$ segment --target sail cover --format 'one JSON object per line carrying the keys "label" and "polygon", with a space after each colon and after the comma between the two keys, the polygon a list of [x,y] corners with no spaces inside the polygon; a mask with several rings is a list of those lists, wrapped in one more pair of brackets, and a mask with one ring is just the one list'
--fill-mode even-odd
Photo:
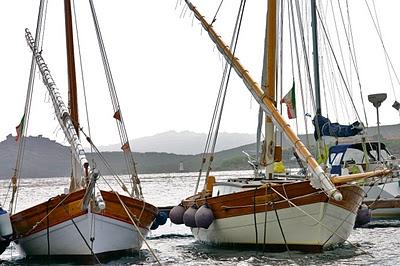
{"label": "sail cover", "polygon": [[361,133],[363,129],[363,125],[357,121],[349,125],[342,125],[338,123],[333,123],[327,118],[321,115],[316,115],[313,120],[313,124],[315,129],[314,132],[314,137],[317,141],[320,137],[324,136],[343,137],[347,137],[354,136]]}

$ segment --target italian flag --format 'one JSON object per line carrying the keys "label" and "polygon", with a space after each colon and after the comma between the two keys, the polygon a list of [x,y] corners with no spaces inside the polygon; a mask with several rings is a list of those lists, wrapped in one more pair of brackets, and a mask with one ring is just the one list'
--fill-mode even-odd
{"label": "italian flag", "polygon": [[287,110],[289,120],[290,119],[296,118],[296,108],[295,89],[295,85],[294,81],[292,87],[289,91],[281,100],[280,103],[285,103],[287,106]]}
{"label": "italian flag", "polygon": [[16,131],[17,135],[15,140],[18,141],[20,137],[21,137],[23,133],[23,129],[24,123],[25,115],[24,115],[21,120],[19,125],[16,127]]}

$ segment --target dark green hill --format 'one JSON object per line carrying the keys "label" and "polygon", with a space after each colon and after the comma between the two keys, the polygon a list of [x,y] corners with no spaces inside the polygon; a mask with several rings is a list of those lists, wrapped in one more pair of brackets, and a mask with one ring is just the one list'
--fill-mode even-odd
{"label": "dark green hill", "polygon": [[[44,177],[69,176],[71,171],[70,166],[70,153],[69,148],[47,138],[40,136],[26,138],[26,146],[23,164],[22,176],[29,177]],[[195,155],[180,155],[169,153],[145,152],[143,153],[134,153],[134,157],[136,162],[139,173],[165,173],[178,172],[182,162],[185,172],[195,172],[200,169],[201,159],[201,154]],[[254,143],[215,153],[213,166],[213,170],[218,171],[251,169],[247,161],[247,158],[242,151],[254,155],[256,148]],[[9,178],[13,173],[16,161],[18,145],[13,136],[9,135],[5,141],[0,142],[0,178]],[[393,154],[400,154],[400,125],[392,125],[381,127],[382,140]],[[112,167],[115,172],[119,174],[123,174],[127,173],[122,152],[103,152],[103,156]],[[96,165],[104,175],[110,174],[100,159],[98,155],[89,153],[87,156],[90,162],[95,161]],[[297,166],[296,162],[293,157],[291,149],[284,149],[283,154],[286,166]],[[371,127],[368,131],[370,136],[369,139],[376,140],[377,136],[373,134],[377,129]],[[355,139],[347,139],[339,141],[358,141]],[[310,151],[314,152],[315,148],[311,145]],[[313,138],[309,137],[310,143],[313,143]],[[301,139],[306,143],[304,134]]]}

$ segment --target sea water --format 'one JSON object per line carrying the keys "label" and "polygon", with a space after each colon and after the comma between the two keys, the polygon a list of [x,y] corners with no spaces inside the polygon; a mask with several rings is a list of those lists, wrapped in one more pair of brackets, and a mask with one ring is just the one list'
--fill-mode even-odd
{"label": "sea water", "polygon": [[[301,265],[400,265],[400,220],[374,220],[367,227],[355,229],[350,236],[349,241],[331,250],[327,250],[321,253],[305,253],[292,251],[288,252],[262,252],[262,250],[245,250],[236,248],[219,248],[205,245],[196,241],[188,228],[183,225],[174,225],[168,220],[166,224],[151,232],[147,239],[148,247],[145,243],[138,255],[112,258],[101,263],[108,265],[155,265],[156,261],[153,256],[152,251],[156,255],[158,260],[164,265]],[[155,174],[141,175],[141,183],[146,201],[158,207],[177,205],[182,199],[193,194],[198,177],[198,173],[174,173],[172,174]],[[21,179],[20,188],[18,195],[18,211],[47,200],[49,198],[63,193],[68,186],[69,178],[36,178],[34,179]],[[12,244],[0,257],[2,264],[7,265],[46,264],[49,262],[44,261],[38,262],[25,260]],[[219,172],[215,173],[217,179],[225,179],[231,177],[244,177],[250,175],[250,171],[235,171],[233,172]],[[9,193],[9,180],[0,180],[0,199],[3,206],[8,207],[4,200]],[[117,183],[108,175],[106,179],[115,189]],[[61,265],[76,265],[81,263],[74,261],[64,261]],[[100,185],[104,190],[110,189],[104,181],[100,180]],[[200,180],[200,188],[204,181]],[[127,177],[122,177],[127,181]]]}

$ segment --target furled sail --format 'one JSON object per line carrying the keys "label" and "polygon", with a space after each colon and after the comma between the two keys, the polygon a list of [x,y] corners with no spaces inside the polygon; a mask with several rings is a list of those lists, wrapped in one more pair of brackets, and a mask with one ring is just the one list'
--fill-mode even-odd
{"label": "furled sail", "polygon": [[363,125],[357,121],[350,125],[342,125],[338,123],[333,123],[327,118],[321,115],[316,115],[313,120],[313,124],[315,129],[314,134],[315,141],[316,140],[323,136],[342,137],[347,137],[354,136],[363,132]]}
{"label": "furled sail", "polygon": [[43,81],[47,88],[54,107],[57,119],[67,139],[71,146],[72,153],[76,161],[80,163],[83,173],[88,177],[89,171],[89,164],[86,157],[83,147],[76,132],[68,110],[65,105],[63,101],[56,85],[44,60],[40,53],[35,46],[34,40],[31,34],[27,28],[25,34],[27,42],[34,55],[35,59],[43,78]]}

